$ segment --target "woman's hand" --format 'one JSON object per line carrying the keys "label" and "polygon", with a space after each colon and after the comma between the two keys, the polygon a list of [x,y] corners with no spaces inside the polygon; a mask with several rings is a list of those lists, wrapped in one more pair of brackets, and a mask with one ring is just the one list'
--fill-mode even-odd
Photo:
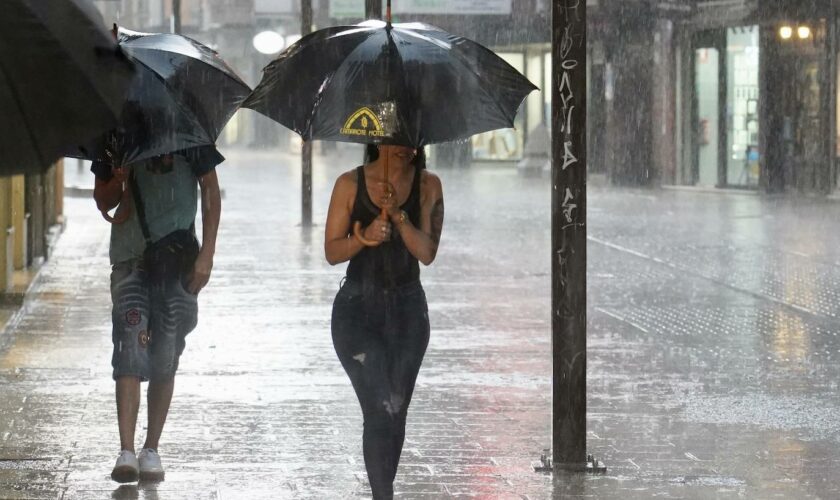
{"label": "woman's hand", "polygon": [[392,228],[390,221],[379,218],[376,218],[371,224],[364,229],[363,234],[365,239],[378,242],[384,242],[390,240]]}
{"label": "woman's hand", "polygon": [[398,205],[396,191],[394,187],[390,183],[382,182],[378,182],[376,185],[376,190],[375,195],[379,205],[387,214],[390,220],[392,220],[399,217],[400,209]]}

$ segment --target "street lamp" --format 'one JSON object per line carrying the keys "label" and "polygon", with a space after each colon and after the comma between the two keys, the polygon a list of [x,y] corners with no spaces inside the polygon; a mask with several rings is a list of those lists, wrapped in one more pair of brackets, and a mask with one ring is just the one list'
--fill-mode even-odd
{"label": "street lamp", "polygon": [[793,34],[793,28],[790,26],[783,26],[779,29],[779,33],[780,37],[784,40],[787,40],[791,38]]}
{"label": "street lamp", "polygon": [[805,39],[809,38],[811,34],[811,29],[807,26],[799,26],[797,29],[797,33],[799,38],[801,39]]}
{"label": "street lamp", "polygon": [[270,55],[278,53],[286,46],[284,37],[275,31],[264,31],[257,34],[253,39],[253,47],[259,52],[263,54]]}

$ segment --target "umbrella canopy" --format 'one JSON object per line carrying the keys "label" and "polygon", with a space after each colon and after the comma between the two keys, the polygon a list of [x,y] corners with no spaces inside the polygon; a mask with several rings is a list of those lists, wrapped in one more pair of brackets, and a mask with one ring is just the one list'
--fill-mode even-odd
{"label": "umbrella canopy", "polygon": [[222,59],[215,51],[190,38],[173,34],[149,34],[120,29],[118,38],[120,47],[137,66],[137,72],[124,102],[122,118],[117,128],[94,141],[80,146],[66,154],[93,160],[107,160],[124,165],[172,152],[214,144],[223,127],[249,94],[251,90]]}
{"label": "umbrella canopy", "polygon": [[33,0],[3,0],[0,18],[0,175],[43,171],[71,145],[91,139],[116,125],[133,72],[133,64],[124,57],[106,28],[98,11],[86,0],[41,1]]}
{"label": "umbrella canopy", "polygon": [[318,139],[349,142],[395,144],[417,147],[427,144],[463,139],[477,133],[512,126],[517,110],[528,93],[536,89],[527,79],[493,52],[477,43],[427,24],[417,23],[392,24],[380,21],[369,21],[356,25],[322,29],[304,37],[280,55],[265,68],[262,80],[243,106],[256,110],[300,134],[306,140]]}

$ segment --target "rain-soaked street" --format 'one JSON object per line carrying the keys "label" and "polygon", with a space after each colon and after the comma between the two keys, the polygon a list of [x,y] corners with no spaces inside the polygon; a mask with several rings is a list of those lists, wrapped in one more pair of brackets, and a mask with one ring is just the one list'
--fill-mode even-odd
{"label": "rain-soaked street", "polygon": [[[606,475],[554,477],[533,472],[532,464],[550,443],[550,392],[549,185],[546,178],[521,177],[509,166],[441,170],[448,211],[438,261],[421,273],[429,300],[432,336],[409,414],[406,445],[395,486],[400,498],[415,498],[840,498],[840,256],[836,200],[677,190],[614,190],[591,186],[589,211],[588,448],[609,467]],[[362,157],[360,152],[341,145],[346,159],[315,157],[315,229],[300,228],[298,158],[278,153],[224,150],[229,160],[218,168],[225,197],[214,272],[209,287],[201,293],[199,327],[189,336],[160,450],[168,473],[164,483],[119,486],[108,478],[118,447],[111,367],[108,229],[89,198],[67,198],[68,225],[50,262],[41,270],[23,314],[3,333],[0,374],[0,499],[87,498],[209,499],[360,498],[368,491],[361,449],[361,416],[352,388],[335,355],[330,337],[329,310],[345,266],[330,267],[323,258],[323,222],[334,177]]]}

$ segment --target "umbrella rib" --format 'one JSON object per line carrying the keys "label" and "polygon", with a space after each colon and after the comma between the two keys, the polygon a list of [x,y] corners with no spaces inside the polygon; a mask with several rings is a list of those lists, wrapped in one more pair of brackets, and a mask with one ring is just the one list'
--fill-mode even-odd
{"label": "umbrella rib", "polygon": [[[477,85],[481,90],[489,99],[500,113],[512,127],[515,112],[513,117],[508,117],[504,109],[495,97],[486,89],[484,85]],[[456,61],[480,82],[484,80],[476,71],[463,61],[460,53],[450,48],[448,52],[453,55],[452,60]],[[421,39],[433,37],[426,37],[418,33],[409,32],[405,34]],[[436,43],[426,42],[429,43],[437,49],[446,52],[442,47]],[[485,50],[489,51],[495,57],[499,56],[487,49],[476,44]],[[400,35],[404,33],[402,30],[399,30]],[[449,44],[453,47],[457,46],[454,44]],[[397,50],[399,53],[399,48],[397,45]]]}
{"label": "umbrella rib", "polygon": [[[205,132],[208,137],[211,137],[211,142],[215,142],[216,138],[210,136],[214,135],[204,128],[204,124],[201,124],[199,119],[188,109],[182,106],[181,102],[175,99],[171,99],[179,108],[179,110],[190,116],[191,121],[194,123],[198,123],[201,129]],[[164,87],[170,90],[175,90],[172,86],[167,83],[166,79],[142,61],[138,59],[134,58],[135,62],[136,63],[148,69],[155,77],[158,80],[164,85]]]}
{"label": "umbrella rib", "polygon": [[[405,67],[403,58],[398,46],[395,41],[392,34],[393,30],[388,32],[387,36],[390,42],[392,42],[398,56],[399,63],[401,67],[399,72],[402,76],[403,82],[403,88],[407,89],[411,87],[409,87],[408,76],[403,68]],[[412,142],[416,143],[420,142],[421,137],[411,137]],[[420,135],[420,127],[416,128],[417,135]]]}
{"label": "umbrella rib", "polygon": [[[224,71],[218,71],[239,84],[247,88],[250,93],[251,89],[224,61],[220,59],[220,60],[224,65]],[[169,53],[168,51],[158,48],[152,47],[131,47],[130,42],[123,45],[136,51],[151,51]],[[194,58],[179,52],[175,52],[179,55],[193,59],[195,61],[215,69],[221,69],[216,66],[210,64],[200,59]],[[131,57],[137,59],[136,55]],[[145,63],[144,66],[148,67]]]}
{"label": "umbrella rib", "polygon": [[[312,107],[313,111],[307,119],[305,132],[311,132],[312,124],[314,121],[314,117],[319,107],[324,95],[333,82],[333,78],[330,78],[326,85],[324,85],[323,81],[316,95]],[[347,62],[349,58],[359,50],[364,44],[366,40],[361,40],[347,55],[342,58],[341,62],[331,74],[331,77],[335,75]]]}
{"label": "umbrella rib", "polygon": [[[516,115],[515,111],[512,117],[508,117],[504,109],[498,101],[483,85],[479,85],[483,92],[491,100],[502,115],[512,125]],[[463,67],[473,75],[480,82],[484,81],[480,74],[466,63],[460,52],[450,49],[451,54],[457,55],[452,59],[457,61]],[[460,36],[459,38],[475,45],[481,50],[488,52],[494,57],[500,57],[490,50],[483,46]],[[456,43],[451,43],[452,48],[458,45]],[[443,50],[438,44],[432,44],[440,49]],[[413,36],[424,36],[419,33]],[[430,36],[427,38],[434,38]]]}
{"label": "umbrella rib", "polygon": [[[478,85],[484,93],[491,100],[502,115],[512,126],[516,113],[515,111],[512,117],[508,117],[504,109],[498,101],[483,85]],[[483,81],[481,75],[462,60],[460,56],[453,59],[456,59],[460,65],[465,68],[471,73],[472,73],[479,82]],[[494,56],[498,57],[494,52]]]}

